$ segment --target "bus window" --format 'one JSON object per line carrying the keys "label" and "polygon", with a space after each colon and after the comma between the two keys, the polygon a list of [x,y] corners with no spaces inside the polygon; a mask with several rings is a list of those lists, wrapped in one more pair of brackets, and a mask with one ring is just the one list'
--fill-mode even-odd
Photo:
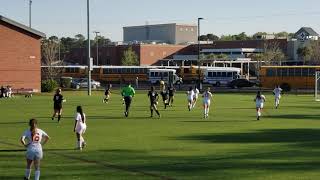
{"label": "bus window", "polygon": [[268,67],[266,75],[267,77],[271,77],[276,75],[275,72],[276,72],[275,69],[269,68]]}
{"label": "bus window", "polygon": [[151,77],[154,77],[155,75],[154,71],[153,73],[152,71],[150,74]]}
{"label": "bus window", "polygon": [[295,71],[294,70],[296,69],[292,68],[287,69],[289,70],[289,76],[292,76],[290,77],[295,76]]}
{"label": "bus window", "polygon": [[315,76],[315,69],[313,68],[309,68],[309,76],[312,76],[310,77]]}
{"label": "bus window", "polygon": [[226,72],[222,72],[221,76],[223,77],[227,77]]}
{"label": "bus window", "polygon": [[168,72],[164,72],[164,77],[168,77]]}
{"label": "bus window", "polygon": [[302,76],[305,76],[303,77],[308,76],[308,69],[306,68],[302,68]]}
{"label": "bus window", "polygon": [[280,70],[281,74],[280,72],[281,76],[285,77],[288,76],[288,69],[286,68],[280,68]]}
{"label": "bus window", "polygon": [[227,72],[227,77],[233,77],[233,72]]}
{"label": "bus window", "polygon": [[295,76],[300,77],[302,72],[301,69],[302,68],[295,68]]}
{"label": "bus window", "polygon": [[221,77],[221,72],[215,72],[217,73],[217,77]]}
{"label": "bus window", "polygon": [[212,72],[208,72],[208,77],[212,77],[213,72],[212,74]]}
{"label": "bus window", "polygon": [[217,77],[217,72],[212,72],[212,77]]}
{"label": "bus window", "polygon": [[154,76],[157,77],[159,76],[159,73],[158,72],[154,72]]}

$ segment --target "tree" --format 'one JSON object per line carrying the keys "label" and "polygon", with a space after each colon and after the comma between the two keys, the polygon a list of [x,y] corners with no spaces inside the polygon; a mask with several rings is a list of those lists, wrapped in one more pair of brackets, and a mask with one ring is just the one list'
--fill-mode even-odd
{"label": "tree", "polygon": [[316,40],[318,41],[312,41],[310,42],[311,54],[312,63],[315,64],[319,65],[320,63],[320,40]]}
{"label": "tree", "polygon": [[76,43],[74,45],[78,48],[86,47],[85,46],[86,44],[85,43],[86,39],[85,38],[82,34],[77,34],[76,36],[75,34],[75,39],[74,43]]}
{"label": "tree", "polygon": [[207,41],[208,39],[207,35],[201,35],[199,38],[200,41]]}
{"label": "tree", "polygon": [[41,47],[42,61],[42,65],[47,66],[47,67],[42,69],[42,72],[45,78],[53,80],[54,79],[61,73],[61,70],[57,68],[53,67],[59,65],[60,65],[63,63],[58,60],[58,53],[59,43],[55,41],[57,40],[54,38],[49,38],[47,39],[43,39],[41,42]]}
{"label": "tree", "polygon": [[307,46],[303,47],[301,47],[297,49],[297,53],[299,57],[299,59],[303,60],[304,64],[307,64],[307,61],[309,64],[312,56],[312,51],[311,47]]}
{"label": "tree", "polygon": [[128,66],[132,66],[139,65],[139,62],[137,54],[132,50],[132,47],[129,47],[128,49],[124,51],[123,56],[121,59],[122,66],[123,65]]}
{"label": "tree", "polygon": [[282,61],[286,59],[285,55],[280,47],[279,43],[276,41],[265,41],[265,42],[263,45],[263,51],[262,53],[253,55],[252,58],[258,62],[259,69],[262,64],[271,65],[281,65]]}
{"label": "tree", "polygon": [[213,34],[208,34],[206,35],[208,40],[212,41],[216,41],[219,40],[219,37]]}

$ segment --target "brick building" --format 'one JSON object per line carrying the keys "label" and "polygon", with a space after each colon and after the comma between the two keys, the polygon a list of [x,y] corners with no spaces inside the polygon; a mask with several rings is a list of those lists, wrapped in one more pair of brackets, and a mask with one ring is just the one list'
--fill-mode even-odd
{"label": "brick building", "polygon": [[[160,59],[164,59],[173,58],[174,54],[187,47],[188,46],[182,45],[163,45],[142,44],[138,44],[134,45],[116,45],[118,46],[113,45],[104,47],[99,47],[99,65],[121,65],[121,59],[125,50],[132,46],[132,49],[137,55],[141,66],[142,65],[153,65],[157,64]],[[76,48],[71,51],[65,58],[67,62],[75,64],[83,65],[87,65],[87,55],[86,48]],[[92,46],[91,53],[92,58],[93,56],[94,65],[97,65],[96,58],[96,48]]]}
{"label": "brick building", "polygon": [[21,24],[0,15],[0,86],[3,85],[5,86],[10,85],[14,89],[18,89],[22,88],[33,89],[38,93],[41,89],[41,73],[40,62],[41,56],[40,41],[42,37],[45,37],[45,34]]}

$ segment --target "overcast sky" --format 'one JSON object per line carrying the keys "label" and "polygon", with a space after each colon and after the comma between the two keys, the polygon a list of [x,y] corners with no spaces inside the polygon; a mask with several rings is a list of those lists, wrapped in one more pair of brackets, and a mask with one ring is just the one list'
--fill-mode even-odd
{"label": "overcast sky", "polygon": [[[100,31],[102,35],[114,41],[122,41],[122,26],[164,23],[171,23],[175,22],[180,23],[195,24],[198,17],[202,17],[206,19],[201,22],[201,34],[213,33],[217,35],[228,34],[237,34],[245,31],[249,35],[259,31],[274,32],[284,31],[295,32],[302,26],[312,27],[315,31],[320,32],[320,0],[224,0],[131,0],[90,0],[91,5],[90,9],[91,13],[91,31]],[[32,27],[47,34],[47,36],[55,35],[60,37],[63,36],[73,36],[80,33],[86,35],[86,0],[32,0]],[[28,8],[29,0],[0,0],[0,15],[4,16],[24,24],[28,26]]]}

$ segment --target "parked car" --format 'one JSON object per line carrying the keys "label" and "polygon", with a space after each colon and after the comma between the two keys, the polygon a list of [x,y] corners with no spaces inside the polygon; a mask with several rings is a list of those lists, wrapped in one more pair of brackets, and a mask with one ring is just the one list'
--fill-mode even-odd
{"label": "parked car", "polygon": [[257,84],[257,83],[250,81],[246,79],[236,79],[232,81],[228,84],[229,87],[234,88],[250,87],[256,86]]}
{"label": "parked car", "polygon": [[[76,83],[75,84],[75,88],[78,89],[83,88],[87,88],[88,86],[88,79],[81,79]],[[92,79],[91,80],[91,87],[94,89],[99,88],[101,85],[101,83]]]}

